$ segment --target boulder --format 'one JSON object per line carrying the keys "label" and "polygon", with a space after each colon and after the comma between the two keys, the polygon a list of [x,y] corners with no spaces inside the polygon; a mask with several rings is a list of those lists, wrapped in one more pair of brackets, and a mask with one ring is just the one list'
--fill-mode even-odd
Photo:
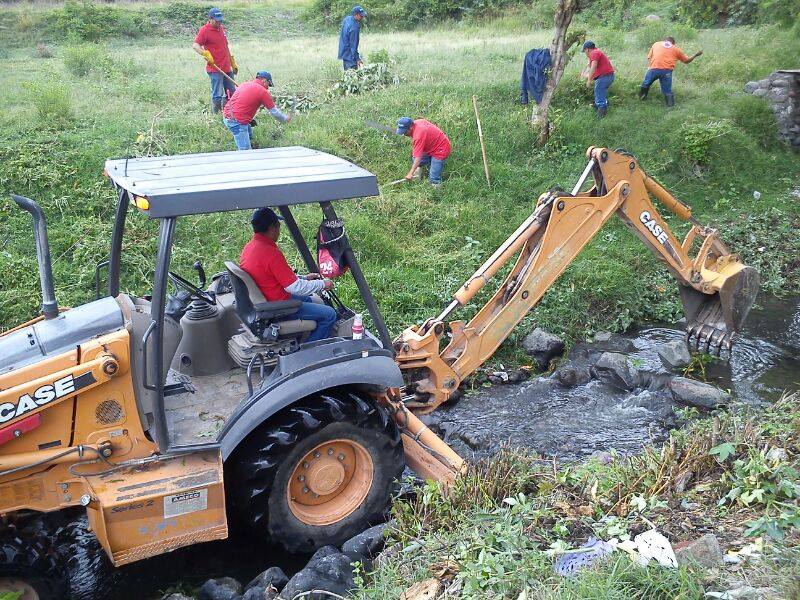
{"label": "boulder", "polygon": [[757,89],[760,87],[760,82],[756,81],[751,81],[746,83],[744,87],[744,91],[747,93],[751,93],[751,94]]}
{"label": "boulder", "polygon": [[631,390],[635,388],[637,383],[636,371],[632,369],[630,364],[626,355],[620,353],[610,352],[604,352],[591,369],[592,376],[604,382],[619,388],[627,390]]}
{"label": "boulder", "polygon": [[551,359],[561,354],[564,349],[564,343],[561,338],[540,328],[536,328],[524,338],[522,345],[524,349],[533,359],[539,369],[543,370],[548,368]]}
{"label": "boulder", "polygon": [[354,562],[371,563],[384,548],[386,540],[385,533],[391,523],[384,523],[372,527],[357,535],[345,542],[342,546],[342,553],[348,556]]}
{"label": "boulder", "polygon": [[194,600],[194,598],[185,595],[181,593],[173,593],[163,597],[162,600]]}
{"label": "boulder", "polygon": [[645,22],[657,22],[661,21],[661,17],[659,15],[653,14],[649,14],[644,18]]}
{"label": "boulder", "polygon": [[678,339],[665,343],[658,351],[658,355],[665,367],[670,370],[683,368],[689,365],[691,361],[691,356],[685,339]]}
{"label": "boulder", "polygon": [[709,410],[721,405],[726,404],[729,400],[729,395],[715,386],[684,377],[674,377],[670,382],[668,386],[673,398],[676,402]]}
{"label": "boulder", "polygon": [[247,590],[241,598],[243,600],[273,600],[277,598],[278,592],[271,588],[254,587]]}
{"label": "boulder", "polygon": [[680,543],[673,546],[676,558],[679,566],[697,564],[704,568],[715,568],[724,566],[722,550],[716,536],[710,533],[706,533],[701,537],[693,541]]}
{"label": "boulder", "polygon": [[255,588],[259,588],[265,590],[271,587],[279,591],[285,586],[289,579],[280,567],[270,567],[257,576],[246,585],[245,591]]}
{"label": "boulder", "polygon": [[215,579],[209,579],[202,585],[198,593],[198,600],[241,600],[241,596],[243,589],[242,584],[233,578],[226,577]]}
{"label": "boulder", "polygon": [[[345,597],[355,587],[354,573],[350,557],[337,551],[315,559],[316,554],[304,569],[295,574],[288,582],[278,597],[279,599],[290,600],[300,593],[315,590],[320,590],[340,595]],[[329,600],[330,596],[326,594],[312,594],[302,597],[306,600]]]}
{"label": "boulder", "polygon": [[553,375],[560,385],[570,388],[588,383],[591,378],[587,365],[574,362],[567,362],[557,368]]}

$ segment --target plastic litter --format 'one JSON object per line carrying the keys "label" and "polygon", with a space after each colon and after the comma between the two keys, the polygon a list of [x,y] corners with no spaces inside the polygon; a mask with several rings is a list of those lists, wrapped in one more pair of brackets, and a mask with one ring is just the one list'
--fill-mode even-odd
{"label": "plastic litter", "polygon": [[645,567],[651,559],[656,560],[661,566],[673,568],[677,568],[677,560],[671,544],[668,539],[656,530],[651,529],[636,536],[633,541],[636,545],[636,550],[638,553],[638,563]]}
{"label": "plastic litter", "polygon": [[614,547],[610,543],[591,537],[585,545],[578,549],[564,554],[557,559],[554,568],[557,574],[564,576],[572,576],[581,569],[592,565],[607,557],[614,551]]}

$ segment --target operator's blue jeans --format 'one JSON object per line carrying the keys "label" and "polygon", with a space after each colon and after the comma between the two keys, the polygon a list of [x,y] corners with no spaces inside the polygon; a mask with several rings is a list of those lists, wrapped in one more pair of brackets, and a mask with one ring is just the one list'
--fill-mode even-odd
{"label": "operator's blue jeans", "polygon": [[234,119],[224,118],[223,121],[232,134],[238,150],[247,150],[251,149],[252,127],[248,124],[242,124]]}
{"label": "operator's blue jeans", "polygon": [[292,295],[293,299],[302,301],[303,303],[297,312],[293,315],[284,318],[281,320],[292,320],[296,319],[305,320],[312,320],[317,323],[316,327],[311,333],[307,341],[312,342],[330,337],[331,330],[338,317],[336,310],[326,304],[322,304],[314,303],[310,296],[301,297],[301,296]]}
{"label": "operator's blue jeans", "polygon": [[[233,94],[235,90],[234,84],[226,78],[218,71],[208,73],[211,84],[211,92],[212,102],[222,102],[223,99],[227,97],[228,93]],[[234,78],[234,74],[231,70],[228,74],[229,77]]]}
{"label": "operator's blue jeans", "polygon": [[429,181],[433,184],[442,182],[442,172],[446,159],[439,159],[431,157],[427,155],[423,155],[420,166],[424,166],[429,167]]}
{"label": "operator's blue jeans", "polygon": [[672,93],[672,77],[673,71],[669,69],[648,69],[641,86],[648,88],[658,79],[662,92],[666,97]]}
{"label": "operator's blue jeans", "polygon": [[608,106],[608,90],[614,81],[615,77],[614,73],[597,77],[594,81],[594,103],[597,108]]}

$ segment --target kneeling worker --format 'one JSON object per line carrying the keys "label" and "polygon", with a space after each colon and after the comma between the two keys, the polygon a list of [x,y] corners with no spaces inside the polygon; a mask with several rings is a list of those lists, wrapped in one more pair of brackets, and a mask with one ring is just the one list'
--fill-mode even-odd
{"label": "kneeling worker", "polygon": [[281,122],[287,123],[291,121],[291,115],[286,115],[277,108],[268,90],[273,84],[271,74],[267,71],[259,71],[254,80],[240,84],[225,106],[223,112],[225,124],[232,133],[238,150],[247,150],[251,149],[252,128],[251,124],[255,115],[263,105],[275,119]]}
{"label": "kneeling worker", "polygon": [[429,180],[433,187],[441,187],[442,173],[445,162],[451,152],[451,144],[449,138],[439,127],[425,119],[412,120],[409,116],[398,119],[396,133],[400,135],[404,135],[412,138],[412,165],[405,179],[411,180],[418,175],[421,166],[429,166]]}
{"label": "kneeling worker", "polygon": [[260,208],[253,212],[251,222],[254,234],[251,240],[244,246],[239,261],[240,267],[250,275],[267,300],[271,302],[284,301],[294,298],[303,302],[297,313],[282,318],[281,320],[313,320],[317,324],[307,341],[315,341],[329,337],[333,326],[337,320],[337,313],[333,308],[325,304],[314,303],[310,295],[333,288],[332,280],[322,278],[317,272],[300,277],[291,269],[277,243],[280,233],[280,218],[269,208]]}

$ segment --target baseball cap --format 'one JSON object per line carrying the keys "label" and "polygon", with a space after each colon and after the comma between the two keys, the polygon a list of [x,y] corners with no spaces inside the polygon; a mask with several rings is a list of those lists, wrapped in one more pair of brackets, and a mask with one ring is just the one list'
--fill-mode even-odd
{"label": "baseball cap", "polygon": [[252,215],[251,221],[254,231],[264,231],[271,226],[275,225],[284,220],[283,217],[276,215],[272,209],[267,207],[263,207],[255,210]]}
{"label": "baseball cap", "polygon": [[213,19],[219,22],[223,22],[223,15],[221,9],[214,7],[209,10],[207,14],[208,17]]}
{"label": "baseball cap", "polygon": [[261,71],[260,71],[256,74],[256,78],[259,78],[267,80],[272,87],[274,85],[271,74],[269,71],[263,70]]}
{"label": "baseball cap", "polygon": [[397,122],[397,126],[396,133],[399,135],[403,135],[410,129],[413,124],[413,120],[408,117],[401,117]]}
{"label": "baseball cap", "polygon": [[583,46],[583,50],[592,49],[596,47],[595,43],[590,40],[588,40],[584,42]]}
{"label": "baseball cap", "polygon": [[362,6],[358,5],[357,5],[353,7],[352,11],[351,11],[353,15],[358,14],[365,18],[366,14],[366,11]]}

